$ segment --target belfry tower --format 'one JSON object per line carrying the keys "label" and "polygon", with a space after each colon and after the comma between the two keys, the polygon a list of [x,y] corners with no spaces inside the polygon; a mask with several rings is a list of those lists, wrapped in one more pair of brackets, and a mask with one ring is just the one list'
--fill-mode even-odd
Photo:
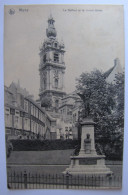
{"label": "belfry tower", "polygon": [[63,41],[59,42],[58,43],[57,37],[56,39],[57,34],[56,30],[54,26],[54,22],[55,22],[52,16],[50,14],[50,17],[48,19],[48,28],[46,29],[46,33],[47,37],[40,49],[40,63],[39,67],[40,77],[40,93],[39,91],[40,101],[43,102],[48,100],[48,98],[51,102],[50,105],[50,109],[57,112],[60,104],[61,98],[63,98],[65,94],[64,90],[64,80],[65,70],[64,55],[65,51],[64,49],[65,47]]}

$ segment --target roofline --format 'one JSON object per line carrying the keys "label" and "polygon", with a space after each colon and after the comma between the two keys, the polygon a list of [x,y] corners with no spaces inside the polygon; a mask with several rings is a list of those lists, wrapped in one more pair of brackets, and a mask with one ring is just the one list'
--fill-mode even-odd
{"label": "roofline", "polygon": [[103,75],[105,78],[105,79],[108,78],[111,73],[114,69],[116,65],[116,63],[113,67],[106,71]]}
{"label": "roofline", "polygon": [[47,91],[47,89],[44,91],[39,93],[39,96],[41,96],[42,94],[53,93],[51,92],[55,93],[53,92],[64,95],[66,94],[66,92],[54,90],[50,90],[48,89]]}
{"label": "roofline", "polygon": [[65,104],[61,106],[60,105],[59,109],[65,106],[73,106],[73,104]]}
{"label": "roofline", "polygon": [[11,104],[5,103],[5,106],[15,109],[21,111],[25,112],[26,111],[22,108],[15,106]]}
{"label": "roofline", "polygon": [[28,97],[25,97],[23,98],[28,100],[37,107],[44,113],[46,112],[35,102],[35,101]]}

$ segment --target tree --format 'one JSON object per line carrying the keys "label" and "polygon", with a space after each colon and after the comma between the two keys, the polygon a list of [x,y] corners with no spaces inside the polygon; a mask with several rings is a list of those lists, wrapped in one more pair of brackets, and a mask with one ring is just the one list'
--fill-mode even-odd
{"label": "tree", "polygon": [[51,97],[44,97],[43,99],[42,97],[41,103],[41,107],[50,108],[52,105],[52,101]]}
{"label": "tree", "polygon": [[120,74],[122,73],[118,74],[115,77],[115,83],[113,87],[114,87],[114,91],[116,95],[116,104],[115,115],[117,119],[117,127],[119,128],[123,128],[124,124],[124,73]]}
{"label": "tree", "polygon": [[122,158],[123,150],[123,146],[124,130],[124,73],[120,73],[115,76],[115,82],[113,86],[113,90],[115,94],[116,98],[115,97],[116,104],[113,114],[114,117],[113,118],[115,131],[115,135],[113,136],[113,140],[112,142],[115,147],[114,149],[115,149],[114,153],[118,153],[122,155],[121,156]]}
{"label": "tree", "polygon": [[102,151],[106,152],[105,148],[110,148],[111,151],[110,145],[114,144],[113,143],[113,137],[118,137],[117,134],[119,135],[122,131],[124,117],[123,114],[124,108],[123,103],[124,105],[123,96],[124,76],[125,75],[121,74],[116,75],[114,83],[107,83],[104,76],[104,75],[105,74],[98,70],[96,70],[89,73],[82,73],[78,79],[77,80],[77,87],[76,85],[78,95],[82,98],[83,102],[81,106],[82,112],[82,116],[83,118],[88,116],[88,114],[93,118],[96,123],[95,128],[95,135],[96,141],[100,143],[101,149]]}

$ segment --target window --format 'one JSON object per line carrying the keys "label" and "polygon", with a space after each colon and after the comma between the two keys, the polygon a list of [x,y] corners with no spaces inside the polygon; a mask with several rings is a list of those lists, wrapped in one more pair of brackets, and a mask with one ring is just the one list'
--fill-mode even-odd
{"label": "window", "polygon": [[65,127],[65,131],[68,131],[68,127]]}
{"label": "window", "polygon": [[45,64],[46,60],[46,53],[43,58],[43,61]]}
{"label": "window", "polygon": [[55,107],[58,108],[59,104],[59,100],[55,100]]}
{"label": "window", "polygon": [[44,79],[44,89],[46,89],[46,79]]}
{"label": "window", "polygon": [[33,105],[31,103],[31,113],[33,116]]}
{"label": "window", "polygon": [[35,111],[34,115],[36,118],[36,111],[37,113],[36,108],[35,106]]}
{"label": "window", "polygon": [[33,105],[33,117],[35,114],[35,107]]}
{"label": "window", "polygon": [[8,125],[9,121],[9,114],[7,114],[6,113],[5,118],[6,125]]}
{"label": "window", "polygon": [[37,130],[38,126],[37,128],[37,123],[35,123],[35,133],[37,134],[38,133]]}
{"label": "window", "polygon": [[54,62],[59,62],[59,54],[58,53],[54,53]]}
{"label": "window", "polygon": [[57,49],[57,43],[56,43],[54,45]]}
{"label": "window", "polygon": [[42,113],[40,111],[40,119],[42,122]]}
{"label": "window", "polygon": [[58,79],[55,79],[55,88],[58,88]]}
{"label": "window", "polygon": [[5,116],[5,120],[7,120],[7,122],[9,118],[9,114],[6,114]]}
{"label": "window", "polygon": [[11,134],[11,130],[10,129],[6,129],[6,134]]}
{"label": "window", "polygon": [[34,133],[35,124],[33,120],[33,131]]}
{"label": "window", "polygon": [[27,113],[28,111],[28,102],[26,101],[24,101],[24,108]]}
{"label": "window", "polygon": [[33,121],[31,121],[31,129],[33,133]]}
{"label": "window", "polygon": [[27,125],[27,119],[25,117],[25,125]]}
{"label": "window", "polygon": [[18,119],[19,119],[16,115],[15,117],[15,123],[18,124]]}
{"label": "window", "polygon": [[39,121],[40,119],[40,109],[39,111]]}
{"label": "window", "polygon": [[73,114],[73,122],[76,122],[76,114],[77,113]]}
{"label": "window", "polygon": [[76,112],[75,114],[75,122],[76,120]]}
{"label": "window", "polygon": [[72,129],[73,128],[69,127],[69,131],[72,131]]}
{"label": "window", "polygon": [[72,115],[72,113],[70,109],[67,110],[67,115]]}
{"label": "window", "polygon": [[45,121],[44,114],[42,112],[42,121]]}
{"label": "window", "polygon": [[53,24],[53,21],[51,20],[48,22],[51,24]]}

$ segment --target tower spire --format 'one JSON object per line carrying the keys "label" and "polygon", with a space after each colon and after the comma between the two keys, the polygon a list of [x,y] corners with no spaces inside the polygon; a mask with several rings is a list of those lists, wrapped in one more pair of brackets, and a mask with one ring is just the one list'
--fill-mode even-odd
{"label": "tower spire", "polygon": [[56,30],[54,26],[54,24],[55,20],[53,18],[51,12],[50,15],[48,19],[48,28],[46,30],[46,34],[48,38],[55,39],[55,38],[57,34]]}

